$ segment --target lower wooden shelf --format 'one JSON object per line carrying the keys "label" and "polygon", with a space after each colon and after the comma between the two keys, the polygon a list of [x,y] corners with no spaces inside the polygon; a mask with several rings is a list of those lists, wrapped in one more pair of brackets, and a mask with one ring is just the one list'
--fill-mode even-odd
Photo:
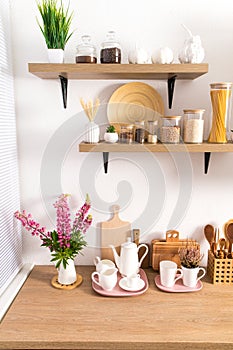
{"label": "lower wooden shelf", "polygon": [[117,143],[107,143],[101,140],[101,142],[93,144],[82,142],[79,145],[79,152],[99,152],[103,153],[104,165],[105,173],[107,173],[108,167],[108,162],[109,152],[170,152],[168,153],[175,152],[204,153],[204,171],[207,175],[209,164],[211,152],[233,152],[233,143],[231,142],[224,144],[217,144],[205,142],[201,144],[187,144],[183,143],[177,144],[165,144],[159,143],[155,144],[143,143],[145,144],[133,143],[129,144]]}

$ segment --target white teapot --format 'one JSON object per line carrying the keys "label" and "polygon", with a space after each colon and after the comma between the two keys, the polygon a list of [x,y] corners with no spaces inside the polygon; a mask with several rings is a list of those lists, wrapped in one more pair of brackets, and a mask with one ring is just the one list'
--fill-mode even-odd
{"label": "white teapot", "polygon": [[[131,238],[127,238],[127,242],[121,244],[121,247],[120,256],[118,255],[114,246],[110,245],[113,251],[115,262],[119,271],[123,276],[127,276],[138,273],[142,262],[148,252],[148,246],[145,244],[140,244],[138,247],[135,243],[131,242]],[[138,252],[141,247],[145,247],[146,249],[145,253],[144,253],[139,262],[138,253]]]}

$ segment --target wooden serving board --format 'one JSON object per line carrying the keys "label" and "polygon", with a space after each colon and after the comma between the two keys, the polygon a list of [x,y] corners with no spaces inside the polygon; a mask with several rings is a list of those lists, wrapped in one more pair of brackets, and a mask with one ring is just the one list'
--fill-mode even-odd
{"label": "wooden serving board", "polygon": [[108,221],[101,223],[101,259],[109,259],[115,261],[112,250],[108,245],[114,245],[119,255],[120,251],[120,245],[127,241],[127,237],[131,237],[131,223],[126,221],[122,221],[119,217],[119,213],[120,207],[116,204],[113,208],[113,217]]}

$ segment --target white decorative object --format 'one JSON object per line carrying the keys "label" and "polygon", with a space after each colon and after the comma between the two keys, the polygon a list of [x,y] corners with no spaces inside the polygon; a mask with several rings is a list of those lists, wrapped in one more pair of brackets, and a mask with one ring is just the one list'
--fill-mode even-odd
{"label": "white decorative object", "polygon": [[[177,267],[177,265],[175,262],[167,260],[161,260],[159,266],[160,276],[161,284],[166,287],[168,288],[172,288],[178,280],[182,278],[183,276],[183,271]],[[177,273],[180,272],[179,274]]]}
{"label": "white decorative object", "polygon": [[66,266],[66,268],[65,269],[62,263],[61,263],[57,270],[58,270],[58,283],[65,285],[67,285],[71,284],[75,282],[77,278],[76,271],[75,267],[74,260],[70,259],[68,259],[68,263]]}
{"label": "white decorative object", "polygon": [[184,45],[178,57],[180,62],[183,63],[199,63],[203,62],[205,54],[204,52],[204,48],[202,46],[201,40],[199,35],[192,35],[191,31],[184,25],[183,26],[188,33],[189,37],[186,41],[185,39]]}
{"label": "white decorative object", "polygon": [[85,138],[85,142],[90,143],[98,143],[100,138],[100,129],[98,125],[95,122],[91,121],[87,124],[86,123]]}
{"label": "white decorative object", "polygon": [[159,52],[153,55],[152,57],[152,61],[155,65],[156,63],[163,64],[170,64],[172,63],[174,58],[173,51],[168,47],[162,47],[164,48],[160,48]]}
{"label": "white decorative object", "polygon": [[143,48],[138,48],[137,45],[136,45],[134,50],[130,51],[128,55],[128,57],[129,63],[134,64],[148,64],[152,63],[151,60],[151,59],[147,51]]}
{"label": "white decorative object", "polygon": [[[93,282],[99,286],[103,289],[107,291],[110,291],[116,286],[117,282],[117,271],[119,271],[115,268],[111,268],[101,272],[100,273],[96,271],[92,273],[91,277]],[[94,277],[97,276],[98,278],[98,280]]]}
{"label": "white decorative object", "polygon": [[48,49],[48,59],[50,63],[63,63],[64,61],[64,50],[60,49]]}

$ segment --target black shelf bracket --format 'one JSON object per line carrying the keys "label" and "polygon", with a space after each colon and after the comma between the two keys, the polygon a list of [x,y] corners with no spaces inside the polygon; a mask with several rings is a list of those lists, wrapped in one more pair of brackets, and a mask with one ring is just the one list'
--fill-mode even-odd
{"label": "black shelf bracket", "polygon": [[104,166],[104,171],[106,175],[108,171],[108,166],[109,152],[103,152],[103,156]]}
{"label": "black shelf bracket", "polygon": [[174,91],[175,83],[177,76],[178,75],[175,75],[173,76],[169,78],[168,78],[167,82],[168,90],[168,99],[169,109],[173,108],[172,107],[172,104]]}
{"label": "black shelf bracket", "polygon": [[204,155],[204,173],[207,174],[208,172],[209,163],[211,154],[211,152],[205,152]]}
{"label": "black shelf bracket", "polygon": [[61,84],[62,91],[63,103],[64,108],[68,107],[67,106],[67,93],[68,83],[68,79],[65,77],[61,75],[59,75],[60,80]]}

